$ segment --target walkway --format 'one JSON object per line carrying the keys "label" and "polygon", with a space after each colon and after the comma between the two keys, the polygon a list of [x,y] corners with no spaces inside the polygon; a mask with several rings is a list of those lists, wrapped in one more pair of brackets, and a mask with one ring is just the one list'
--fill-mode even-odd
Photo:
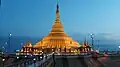
{"label": "walkway", "polygon": [[[96,61],[91,59],[91,58],[77,57],[66,57],[68,56],[64,57],[66,56],[60,58],[59,56],[57,59],[57,56],[55,61],[56,61],[55,67],[103,67],[105,66],[102,66],[100,62],[97,62],[97,59]],[[95,64],[96,64],[96,65],[95,66]]]}

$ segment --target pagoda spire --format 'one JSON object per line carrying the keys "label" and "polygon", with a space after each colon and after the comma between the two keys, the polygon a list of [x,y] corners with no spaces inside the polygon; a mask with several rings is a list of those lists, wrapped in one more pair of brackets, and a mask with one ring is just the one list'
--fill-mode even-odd
{"label": "pagoda spire", "polygon": [[57,2],[56,9],[57,7],[56,12],[56,21],[54,22],[59,23],[60,23],[60,16],[59,5],[58,0]]}
{"label": "pagoda spire", "polygon": [[59,7],[58,0],[57,1],[57,8],[56,13],[59,12]]}
{"label": "pagoda spire", "polygon": [[[64,33],[64,29],[62,24],[60,20],[60,16],[59,5],[57,1],[56,10],[56,18],[54,23],[52,27],[52,29],[50,33],[55,33],[55,32],[58,33]],[[51,35],[52,34],[50,34],[50,35]]]}

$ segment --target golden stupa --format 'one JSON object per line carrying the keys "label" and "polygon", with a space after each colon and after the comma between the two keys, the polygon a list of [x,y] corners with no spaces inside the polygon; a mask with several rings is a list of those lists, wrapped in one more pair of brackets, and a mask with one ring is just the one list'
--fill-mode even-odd
{"label": "golden stupa", "polygon": [[37,48],[71,48],[74,47],[72,48],[76,47],[75,48],[80,46],[79,43],[73,40],[72,39],[72,38],[67,35],[64,31],[63,25],[60,20],[60,14],[59,10],[59,6],[57,3],[56,17],[55,21],[52,27],[52,29],[49,33],[48,36],[44,37],[40,42],[37,43],[32,47]]}
{"label": "golden stupa", "polygon": [[75,53],[86,52],[91,51],[91,48],[87,42],[86,44],[86,40],[81,46],[77,41],[74,40],[64,32],[63,24],[61,23],[60,18],[59,6],[57,3],[56,17],[55,21],[52,27],[52,29],[47,36],[42,39],[42,40],[38,42],[34,45],[31,45],[30,41],[29,41],[24,45],[20,51],[21,52],[16,52],[19,54],[40,54],[42,52],[48,53],[53,52],[59,53],[62,52],[67,52],[72,53],[70,52]]}

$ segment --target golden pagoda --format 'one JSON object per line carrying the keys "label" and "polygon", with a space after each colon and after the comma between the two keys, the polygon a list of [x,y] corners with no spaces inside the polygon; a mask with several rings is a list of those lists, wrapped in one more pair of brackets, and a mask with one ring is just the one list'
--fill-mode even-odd
{"label": "golden pagoda", "polygon": [[49,53],[53,52],[60,53],[64,52],[67,53],[65,52],[72,53],[80,53],[82,51],[86,51],[84,52],[92,50],[91,49],[91,48],[86,41],[81,45],[76,41],[74,40],[64,32],[63,24],[61,23],[60,19],[60,15],[59,6],[57,2],[56,18],[51,30],[47,36],[42,39],[42,40],[38,42],[34,45],[30,45],[32,44],[28,41],[22,49],[17,53],[26,54],[39,54],[44,52],[45,53]]}
{"label": "golden pagoda", "polygon": [[73,47],[77,48],[75,47],[80,47],[79,43],[73,40],[72,39],[72,38],[67,35],[64,31],[63,25],[60,20],[60,14],[59,10],[59,6],[57,3],[56,17],[55,21],[52,27],[52,29],[49,33],[48,36],[44,37],[40,42],[37,43],[32,47],[37,48],[43,48],[41,49],[48,48],[75,48]]}

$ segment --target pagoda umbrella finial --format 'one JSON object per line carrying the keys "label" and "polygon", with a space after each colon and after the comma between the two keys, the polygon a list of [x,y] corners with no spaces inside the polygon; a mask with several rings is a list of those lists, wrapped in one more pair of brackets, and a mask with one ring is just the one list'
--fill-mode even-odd
{"label": "pagoda umbrella finial", "polygon": [[54,23],[60,23],[60,15],[59,4],[58,0],[57,0],[56,11],[56,22]]}
{"label": "pagoda umbrella finial", "polygon": [[57,1],[57,8],[56,13],[59,12],[59,4],[58,0]]}

